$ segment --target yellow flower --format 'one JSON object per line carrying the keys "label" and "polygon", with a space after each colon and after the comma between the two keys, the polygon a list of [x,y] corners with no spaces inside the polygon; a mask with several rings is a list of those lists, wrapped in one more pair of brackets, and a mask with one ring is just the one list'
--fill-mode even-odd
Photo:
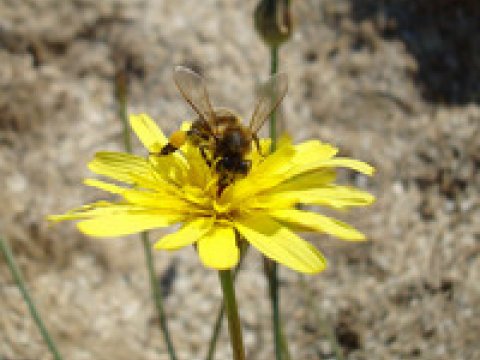
{"label": "yellow flower", "polygon": [[[199,256],[205,266],[217,269],[227,269],[235,266],[239,259],[238,238],[246,241],[266,256],[297,271],[305,273],[318,273],[327,266],[324,257],[313,245],[296,235],[293,231],[314,231],[333,235],[344,240],[365,240],[364,235],[347,224],[321,214],[299,209],[298,204],[318,205],[339,209],[370,204],[375,200],[372,195],[354,188],[334,184],[336,167],[347,167],[368,175],[374,171],[370,165],[353,159],[335,157],[337,149],[314,139],[294,146],[286,137],[279,141],[277,152],[263,158],[254,150],[251,155],[252,167],[249,173],[226,187],[220,194],[217,187],[218,175],[206,163],[198,149],[188,143],[175,153],[167,156],[151,156],[147,159],[131,154],[115,152],[99,152],[89,164],[89,170],[127,185],[119,185],[95,179],[85,179],[85,184],[98,188],[118,196],[121,200],[117,202],[100,201],[70,211],[65,214],[49,216],[52,221],[80,220],[77,225],[80,231],[87,235],[99,237],[120,236],[181,223],[179,230],[163,237],[154,244],[156,249],[175,250],[196,243]],[[131,126],[145,147],[152,153],[158,152],[167,142],[165,135],[146,114],[130,116]],[[262,146],[266,151],[269,147],[269,140],[262,140]]]}

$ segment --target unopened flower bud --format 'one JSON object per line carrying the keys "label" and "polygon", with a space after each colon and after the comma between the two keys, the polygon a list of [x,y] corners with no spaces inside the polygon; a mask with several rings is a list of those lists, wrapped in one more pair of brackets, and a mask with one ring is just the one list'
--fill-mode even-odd
{"label": "unopened flower bud", "polygon": [[284,42],[289,39],[292,31],[292,23],[290,7],[290,0],[260,0],[254,12],[254,21],[256,30],[268,46],[275,47],[280,45]]}

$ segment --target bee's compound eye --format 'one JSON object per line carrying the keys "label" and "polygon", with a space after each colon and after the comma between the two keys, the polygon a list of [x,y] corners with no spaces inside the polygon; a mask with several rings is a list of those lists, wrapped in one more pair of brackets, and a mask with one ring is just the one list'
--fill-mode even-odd
{"label": "bee's compound eye", "polygon": [[186,139],[186,134],[184,131],[178,130],[180,131],[176,131],[170,136],[169,143],[173,145],[174,147],[179,148],[185,143]]}

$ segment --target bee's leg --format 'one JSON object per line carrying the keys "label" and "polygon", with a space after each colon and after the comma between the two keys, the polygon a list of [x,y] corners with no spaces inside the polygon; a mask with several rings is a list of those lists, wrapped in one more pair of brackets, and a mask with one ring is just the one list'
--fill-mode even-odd
{"label": "bee's leg", "polygon": [[212,166],[212,162],[208,157],[206,151],[207,146],[199,146],[200,152],[205,161],[210,168]]}
{"label": "bee's leg", "polygon": [[225,188],[231,183],[231,179],[230,178],[229,173],[225,172],[224,173],[220,173],[217,189],[217,196],[220,196]]}
{"label": "bee's leg", "polygon": [[178,150],[178,148],[169,142],[164,146],[162,148],[159,152],[151,154],[152,155],[168,155]]}
{"label": "bee's leg", "polygon": [[161,148],[160,151],[150,152],[149,155],[152,156],[161,156],[169,155],[175,152],[176,151],[186,142],[187,138],[187,132],[180,130],[173,132],[169,139],[168,143]]}

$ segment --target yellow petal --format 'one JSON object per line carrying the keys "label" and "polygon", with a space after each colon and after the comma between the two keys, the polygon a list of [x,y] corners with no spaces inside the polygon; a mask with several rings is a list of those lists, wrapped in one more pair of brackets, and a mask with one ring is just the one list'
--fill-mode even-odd
{"label": "yellow petal", "polygon": [[370,165],[364,162],[358,160],[347,158],[342,158],[338,157],[333,159],[328,160],[318,163],[319,167],[342,167],[351,169],[370,176],[375,172],[375,169]]}
{"label": "yellow petal", "polygon": [[269,217],[261,214],[236,222],[235,226],[242,236],[244,236],[249,243],[256,248],[266,256],[278,262],[299,272],[312,274],[317,273],[325,269],[326,265],[326,261],[322,254],[312,245],[298,236]]}
{"label": "yellow petal", "polygon": [[150,211],[148,212],[138,212],[132,213],[128,212],[120,214],[97,216],[91,219],[82,221],[77,224],[78,229],[84,234],[97,237],[107,237],[127,235],[156,228],[160,228],[169,226],[181,220],[180,215],[169,213],[155,213]]}
{"label": "yellow petal", "polygon": [[157,181],[152,168],[152,164],[143,158],[131,154],[116,152],[98,152],[93,159],[88,165],[89,169],[97,174],[106,176],[116,180],[130,184],[136,184],[147,187],[157,187]]}
{"label": "yellow petal", "polygon": [[109,192],[113,194],[120,194],[127,190],[127,188],[126,188],[96,179],[85,179],[84,182],[85,185],[93,187]]}
{"label": "yellow petal", "polygon": [[323,161],[326,161],[332,158],[338,151],[338,149],[329,144],[323,143],[317,140],[311,140],[302,143],[295,146],[295,156],[291,160],[292,166],[289,170],[289,175],[292,176],[305,172],[314,170],[318,168],[317,164]]}
{"label": "yellow petal", "polygon": [[332,182],[335,178],[335,167],[344,167],[352,169],[368,175],[372,175],[374,171],[373,167],[361,161],[347,158],[333,158],[338,151],[338,149],[328,144],[322,143],[316,140],[311,140],[295,146],[295,154],[290,161],[291,165],[287,172],[284,176],[285,180],[275,188],[276,191],[295,190],[317,187]]}
{"label": "yellow petal", "polygon": [[291,189],[296,189],[305,188],[305,186],[298,187],[300,185],[297,181],[305,182],[307,177],[311,182],[316,176],[323,179],[317,183],[317,186],[326,184],[333,181],[335,177],[335,171],[331,168],[342,167],[349,168],[360,172],[367,175],[372,175],[374,171],[373,167],[364,162],[348,158],[332,158],[337,153],[338,149],[328,144],[324,144],[317,141],[310,141],[296,146],[297,151],[294,157],[291,161],[292,165],[288,172],[285,180],[278,186],[284,190],[282,186],[287,185]]}
{"label": "yellow petal", "polygon": [[289,145],[290,146],[285,145],[272,154],[265,157],[265,158],[257,167],[252,169],[246,177],[237,181],[226,189],[222,194],[223,201],[235,203],[241,202],[260,192],[273,187],[277,185],[288,178],[287,172],[291,165],[290,160],[293,156],[295,152],[293,146]]}
{"label": "yellow petal", "polygon": [[169,141],[165,136],[161,130],[151,118],[146,114],[140,114],[138,115],[130,115],[129,119],[131,127],[145,147],[147,149],[152,153],[157,152]]}
{"label": "yellow petal", "polygon": [[315,189],[311,189],[294,191],[276,192],[272,191],[263,196],[257,196],[258,206],[274,208],[277,203],[284,205],[289,203],[292,204],[303,203],[301,204],[322,205],[338,209],[342,209],[347,207],[371,205],[375,200],[375,197],[369,193],[352,187],[332,185]]}
{"label": "yellow petal", "polygon": [[232,228],[216,226],[198,241],[198,251],[201,260],[206,267],[222,270],[229,269],[235,267],[239,260],[239,250],[237,246],[234,231]]}
{"label": "yellow petal", "polygon": [[320,170],[305,172],[294,176],[283,182],[269,191],[281,192],[286,191],[301,190],[305,190],[309,189],[322,187],[330,184],[334,181],[336,177],[336,173],[334,169],[320,169]]}
{"label": "yellow petal", "polygon": [[281,222],[293,225],[302,228],[307,231],[314,231],[326,233],[337,237],[344,240],[351,240],[356,241],[365,240],[364,234],[347,224],[338,220],[319,214],[307,211],[303,211],[295,209],[285,209],[281,210],[276,210],[270,211],[270,215]]}
{"label": "yellow petal", "polygon": [[303,163],[305,161],[316,161],[329,159],[336,155],[338,151],[337,148],[327,143],[323,143],[318,140],[310,140],[301,143],[295,146],[296,153],[295,156],[295,161],[299,163]]}
{"label": "yellow petal", "polygon": [[[329,144],[323,143],[317,140],[310,140],[294,146],[294,155],[289,160],[289,167],[286,166],[282,169],[284,170],[283,179],[288,182],[292,178],[308,173],[312,173],[316,171],[325,171],[318,166],[319,163],[331,159],[338,151],[338,149]],[[288,146],[287,142],[282,146]]]}
{"label": "yellow petal", "polygon": [[199,218],[185,224],[184,226],[177,231],[167,235],[163,237],[154,244],[155,249],[170,250],[176,250],[185,246],[190,245],[194,243],[211,229],[212,223],[211,219],[205,218]]}
{"label": "yellow petal", "polygon": [[[335,177],[335,172],[327,166],[322,168],[320,165],[330,160],[337,153],[338,149],[328,144],[322,143],[316,140],[308,141],[294,147],[286,137],[279,145],[278,151],[268,156],[254,168],[251,171],[243,180],[239,181],[229,188],[224,193],[225,201],[238,202],[243,201],[255,194],[265,191],[270,191],[278,186],[285,186],[289,183],[289,189],[304,189],[309,182],[309,187],[324,185],[332,181]],[[295,181],[295,186],[290,187]]]}
{"label": "yellow petal", "polygon": [[77,220],[91,218],[95,216],[109,215],[128,212],[145,210],[144,209],[129,204],[113,203],[106,201],[100,201],[93,203],[84,205],[80,207],[70,210],[64,214],[58,215],[52,215],[48,216],[48,220],[58,222],[58,221],[73,220]]}
{"label": "yellow petal", "polygon": [[260,178],[265,175],[270,176],[277,174],[281,174],[291,167],[290,162],[292,158],[295,154],[295,150],[293,146],[290,142],[285,141],[283,145],[277,149],[274,153],[267,155],[261,163],[255,168],[251,170],[250,175],[253,178]]}
{"label": "yellow petal", "polygon": [[134,189],[130,189],[124,191],[122,195],[129,203],[135,204],[146,208],[159,209],[169,209],[173,212],[179,209],[191,209],[191,205],[184,201],[178,196],[174,194],[165,192],[167,191],[160,192],[148,191]]}
{"label": "yellow petal", "polygon": [[188,177],[187,179],[190,184],[201,188],[205,188],[207,184],[212,177],[212,171],[208,166],[199,149],[193,145],[187,144],[182,149],[183,154],[187,160],[189,166],[188,171]]}

